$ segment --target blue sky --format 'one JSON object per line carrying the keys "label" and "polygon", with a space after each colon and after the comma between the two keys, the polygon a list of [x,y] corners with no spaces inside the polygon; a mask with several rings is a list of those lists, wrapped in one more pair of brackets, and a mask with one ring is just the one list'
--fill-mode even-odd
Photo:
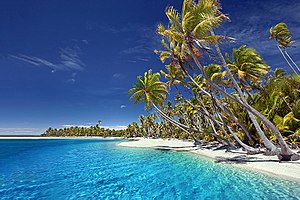
{"label": "blue sky", "polygon": [[[128,90],[134,82],[137,75],[141,74],[149,68],[157,71],[165,67],[153,52],[154,49],[160,49],[160,37],[155,34],[156,24],[168,22],[163,12],[166,7],[172,5],[179,10],[181,6],[181,1],[175,0],[135,0],[117,1],[75,0],[71,1],[61,0],[47,0],[43,1],[33,0],[22,1],[14,0],[1,0],[0,5],[0,63],[1,67],[0,80],[0,134],[32,134],[40,133],[47,127],[63,127],[71,125],[94,125],[100,118],[104,127],[114,127],[125,126],[138,118],[141,113],[146,113],[143,109],[144,105],[134,105],[129,100]],[[231,21],[224,24],[217,32],[236,38],[237,42],[233,44],[224,44],[222,48],[226,51],[233,47],[237,47],[244,44],[255,48],[273,68],[286,66],[274,43],[268,40],[268,30],[270,26],[282,21],[286,23],[294,34],[294,39],[299,39],[300,27],[300,1],[294,0],[258,0],[252,1],[222,0],[223,12],[229,14]],[[290,51],[295,59],[299,60],[299,50],[295,48]]]}

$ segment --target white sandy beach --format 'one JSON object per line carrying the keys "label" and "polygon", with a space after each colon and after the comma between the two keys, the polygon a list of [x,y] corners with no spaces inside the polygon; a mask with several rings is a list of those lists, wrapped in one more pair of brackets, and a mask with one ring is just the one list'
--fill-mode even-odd
{"label": "white sandy beach", "polygon": [[292,180],[300,181],[300,161],[286,162],[279,162],[277,156],[266,156],[261,154],[253,155],[247,155],[244,151],[227,152],[224,150],[213,150],[201,148],[201,149],[193,147],[193,143],[174,139],[162,140],[164,139],[148,139],[140,138],[133,141],[123,142],[118,144],[119,146],[130,147],[146,148],[165,149],[169,149],[178,151],[188,151],[205,157],[210,158],[222,163],[228,163],[236,165],[234,166],[242,167],[253,170],[258,171],[272,175],[280,176],[281,177]]}

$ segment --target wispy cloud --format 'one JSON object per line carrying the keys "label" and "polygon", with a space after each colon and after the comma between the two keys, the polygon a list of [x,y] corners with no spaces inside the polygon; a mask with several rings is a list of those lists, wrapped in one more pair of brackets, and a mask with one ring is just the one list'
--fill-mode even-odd
{"label": "wispy cloud", "polygon": [[135,37],[129,37],[124,41],[126,48],[120,50],[119,55],[121,57],[126,57],[128,62],[141,62],[139,61],[148,62],[149,60],[149,55],[154,55],[153,50],[159,48],[160,46],[160,38],[156,33],[155,31],[156,27],[154,26],[146,26],[141,24],[129,23],[125,26],[116,28],[117,27],[109,26],[100,26],[101,30],[109,32],[113,34],[117,34],[130,33],[130,34]]}
{"label": "wispy cloud", "polygon": [[120,107],[121,109],[126,108],[126,105],[122,104]]}
{"label": "wispy cloud", "polygon": [[86,39],[82,40],[83,43],[87,45],[89,44],[88,40],[84,40]]}
{"label": "wispy cloud", "polygon": [[101,25],[99,26],[100,30],[114,34],[124,33],[127,32],[131,31],[130,26],[126,27],[116,27],[108,25]]}
{"label": "wispy cloud", "polygon": [[142,24],[134,23],[128,23],[123,26],[118,27],[110,25],[104,24],[97,24],[89,22],[87,24],[88,30],[100,29],[101,31],[117,35],[124,34],[129,34],[135,37],[129,37],[123,41],[126,47],[126,48],[120,50],[118,54],[120,58],[126,58],[128,62],[136,63],[141,61],[144,62],[149,62],[149,55],[154,55],[153,50],[159,48],[160,48],[160,37],[155,33],[156,25],[150,26],[146,26]]}
{"label": "wispy cloud", "polygon": [[[227,35],[236,38],[236,42],[232,44],[223,46],[225,51],[230,52],[233,47],[238,47],[242,45],[246,45],[256,49],[270,65],[278,67],[286,66],[285,65],[276,46],[275,42],[269,40],[269,28],[280,22],[286,22],[292,33],[295,33],[294,39],[297,39],[297,33],[300,32],[299,19],[300,15],[299,11],[300,1],[295,0],[291,0],[288,4],[284,1],[260,1],[256,0],[254,1],[244,1],[237,6],[231,6],[236,12],[232,13],[231,22],[225,24],[216,32],[218,33]],[[293,55],[300,55],[298,50],[295,48],[290,50]],[[247,11],[247,14],[241,13]],[[226,9],[222,11],[226,13]]]}
{"label": "wispy cloud", "polygon": [[80,60],[79,51],[80,51],[79,47],[69,48],[71,47],[68,47],[60,49],[59,54],[60,61],[57,63],[52,62],[43,58],[41,58],[34,56],[30,56],[22,54],[14,55],[10,55],[10,57],[32,65],[38,66],[42,66],[50,68],[52,72],[59,71],[80,71],[84,69],[85,65],[81,59]]}
{"label": "wispy cloud", "polygon": [[117,79],[121,77],[123,75],[119,73],[115,73],[114,75],[113,73],[113,78]]}

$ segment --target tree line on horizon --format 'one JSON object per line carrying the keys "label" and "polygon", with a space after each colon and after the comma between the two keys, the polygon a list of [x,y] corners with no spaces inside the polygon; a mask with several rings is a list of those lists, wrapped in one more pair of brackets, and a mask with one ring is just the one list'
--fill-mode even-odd
{"label": "tree line on horizon", "polygon": [[[293,46],[292,35],[284,22],[270,28],[270,39],[275,41],[279,51],[291,69],[291,73],[286,73],[282,68],[272,69],[255,49],[244,45],[234,49],[229,53],[223,53],[220,46],[236,40],[232,37],[216,34],[216,29],[229,19],[228,15],[222,14],[221,5],[218,0],[184,0],[181,12],[172,7],[168,7],[165,12],[168,19],[168,25],[159,24],[156,31],[162,38],[161,42],[163,50],[154,50],[165,65],[165,69],[155,73],[150,69],[141,76],[138,76],[135,84],[129,92],[134,103],[144,102],[146,111],[152,109],[157,113],[139,117],[140,126],[136,121],[129,125],[126,132],[127,136],[162,137],[188,138],[194,140],[195,144],[202,144],[208,141],[216,141],[229,147],[241,147],[250,153],[260,153],[262,149],[271,155],[277,155],[280,160],[299,160],[300,156],[291,148],[298,148],[300,143],[300,69],[286,50]],[[175,98],[166,98],[171,91],[176,93]],[[208,60],[210,64],[204,65]]]}
{"label": "tree line on horizon", "polygon": [[73,136],[77,137],[84,136],[88,137],[89,136],[108,137],[126,137],[126,130],[118,130],[100,127],[101,120],[98,120],[98,124],[94,126],[86,127],[75,126],[62,128],[56,129],[58,128],[53,128],[49,127],[43,134],[40,135],[43,137],[68,137]]}

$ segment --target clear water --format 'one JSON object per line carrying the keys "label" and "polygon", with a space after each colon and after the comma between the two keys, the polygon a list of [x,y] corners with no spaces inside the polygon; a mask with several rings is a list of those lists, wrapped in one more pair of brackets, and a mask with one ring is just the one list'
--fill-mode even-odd
{"label": "clear water", "polygon": [[222,164],[218,164],[206,159],[202,159],[195,155],[187,153],[170,152],[146,149],[125,148],[116,146],[119,141],[107,140],[0,140],[0,199],[124,199],[215,199],[300,199],[300,184],[295,182],[280,179]]}

